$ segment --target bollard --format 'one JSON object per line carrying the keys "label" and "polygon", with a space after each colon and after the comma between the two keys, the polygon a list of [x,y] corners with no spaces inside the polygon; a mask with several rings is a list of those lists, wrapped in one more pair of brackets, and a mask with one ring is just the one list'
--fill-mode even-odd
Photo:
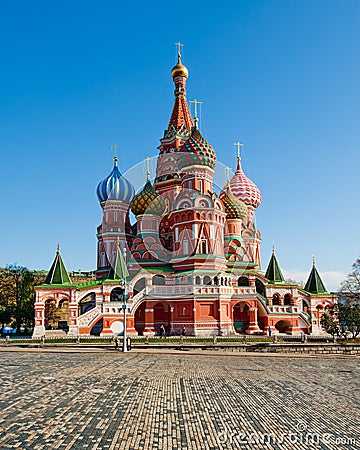
{"label": "bollard", "polygon": [[131,349],[131,338],[129,337],[127,337],[127,348],[129,352]]}
{"label": "bollard", "polygon": [[5,344],[6,346],[10,346],[10,336],[7,335],[5,339]]}
{"label": "bollard", "polygon": [[277,341],[277,336],[273,336],[273,343],[276,343]]}
{"label": "bollard", "polygon": [[145,343],[148,344],[149,344],[149,338],[147,335],[146,338]]}
{"label": "bollard", "polygon": [[213,343],[214,345],[217,344],[217,339],[216,335],[213,335]]}

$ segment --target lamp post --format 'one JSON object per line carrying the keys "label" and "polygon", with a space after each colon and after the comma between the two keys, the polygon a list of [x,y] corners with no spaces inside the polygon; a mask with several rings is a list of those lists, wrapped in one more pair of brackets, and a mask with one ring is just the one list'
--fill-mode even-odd
{"label": "lamp post", "polygon": [[[126,286],[126,276],[123,281],[124,283],[123,299],[123,303],[122,307],[124,314],[124,320],[123,339],[122,352],[128,352],[127,339],[127,323],[126,325],[127,317],[127,307]],[[126,267],[126,248],[124,248],[123,252],[124,256],[125,265]]]}

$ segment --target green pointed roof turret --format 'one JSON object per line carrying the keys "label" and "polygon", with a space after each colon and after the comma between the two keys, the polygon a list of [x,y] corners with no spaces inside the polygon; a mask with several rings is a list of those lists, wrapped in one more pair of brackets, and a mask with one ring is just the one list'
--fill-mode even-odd
{"label": "green pointed roof turret", "polygon": [[315,258],[313,258],[313,265],[308,279],[304,288],[306,291],[315,294],[320,294],[327,293],[327,291],[323,282],[317,270],[315,262]]}
{"label": "green pointed roof turret", "polygon": [[272,255],[268,266],[266,272],[265,277],[270,281],[274,283],[280,283],[285,281],[279,265],[277,259],[275,255],[275,250],[273,245]]}
{"label": "green pointed roof turret", "polygon": [[60,253],[60,243],[58,243],[57,251],[56,256],[52,265],[45,280],[44,284],[50,284],[50,285],[54,284],[56,285],[71,284],[70,278],[66,269]]}
{"label": "green pointed roof turret", "polygon": [[109,274],[108,279],[115,280],[125,281],[126,279],[129,275],[126,264],[125,260],[120,249],[119,242],[117,244],[117,248],[115,260],[114,264],[111,268]]}

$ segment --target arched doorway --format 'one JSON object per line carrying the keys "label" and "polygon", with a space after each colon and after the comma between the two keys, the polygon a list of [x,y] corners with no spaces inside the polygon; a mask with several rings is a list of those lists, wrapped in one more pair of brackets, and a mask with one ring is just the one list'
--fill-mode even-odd
{"label": "arched doorway", "polygon": [[275,327],[279,332],[280,333],[292,334],[292,325],[290,321],[286,320],[279,320],[275,325]]}
{"label": "arched doorway", "polygon": [[154,324],[155,330],[158,334],[161,325],[164,325],[167,334],[171,333],[170,332],[171,310],[169,304],[165,302],[161,303],[157,303],[154,307]]}
{"label": "arched doorway", "polygon": [[233,308],[233,319],[235,331],[238,333],[244,333],[248,327],[250,319],[249,314],[249,306],[247,303],[243,302],[238,302]]}
{"label": "arched doorway", "polygon": [[57,309],[58,317],[57,324],[57,328],[63,330],[68,331],[70,317],[69,306],[69,302],[67,299],[63,299],[59,301],[59,304]]}
{"label": "arched doorway", "polygon": [[135,316],[134,320],[135,324],[134,325],[136,330],[141,337],[143,335],[143,331],[145,327],[145,302],[139,306],[135,312]]}
{"label": "arched doorway", "polygon": [[58,306],[56,306],[56,301],[53,299],[49,299],[45,301],[45,329],[61,329],[67,331],[69,323],[70,316],[69,309],[69,302],[67,298],[62,298],[59,302]]}

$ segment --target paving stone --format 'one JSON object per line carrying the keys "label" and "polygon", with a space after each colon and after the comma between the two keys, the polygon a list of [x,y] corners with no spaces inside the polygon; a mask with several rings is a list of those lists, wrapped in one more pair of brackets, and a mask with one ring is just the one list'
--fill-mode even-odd
{"label": "paving stone", "polygon": [[227,355],[121,354],[2,353],[2,366],[0,370],[0,446],[1,450],[12,449],[96,449],[157,450],[228,449],[360,449],[360,359],[263,357],[234,355]]}

